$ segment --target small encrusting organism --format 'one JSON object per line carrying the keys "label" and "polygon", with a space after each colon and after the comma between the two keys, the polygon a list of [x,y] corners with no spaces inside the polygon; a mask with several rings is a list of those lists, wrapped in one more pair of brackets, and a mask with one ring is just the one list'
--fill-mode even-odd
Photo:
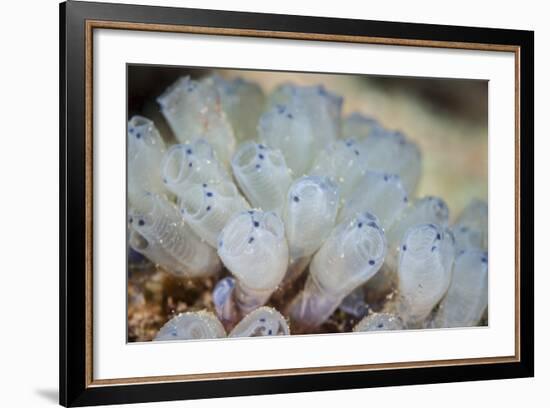
{"label": "small encrusting organism", "polygon": [[399,296],[397,300],[397,311],[408,328],[422,327],[433,309],[446,293],[451,282],[455,248],[451,232],[447,229],[434,224],[422,224],[409,229],[402,240],[398,266],[398,278]]}
{"label": "small encrusting organism", "polygon": [[290,330],[288,324],[284,316],[274,309],[269,307],[261,307],[256,309],[244,317],[233,329],[229,334],[229,337],[252,337],[271,336],[290,335]]}
{"label": "small encrusting organism", "polygon": [[303,290],[291,304],[288,312],[292,322],[303,331],[315,328],[324,322],[334,311],[346,296],[359,286],[365,283],[378,271],[382,264],[386,253],[386,240],[383,232],[376,217],[369,213],[363,213],[346,220],[335,227],[327,239],[313,258],[310,265],[309,275]]}
{"label": "small encrusting organism", "polygon": [[478,249],[467,249],[457,255],[454,264],[452,279],[448,290],[444,298],[441,302],[435,314],[431,327],[441,328],[446,327],[465,327],[477,325],[481,319],[487,307],[488,301],[488,256],[486,252]]}
{"label": "small encrusting organism", "polygon": [[288,265],[288,246],[286,241],[283,222],[275,213],[250,210],[235,214],[227,223],[218,237],[218,253],[223,263],[236,278],[236,283],[233,297],[227,301],[234,301],[241,315],[247,314],[259,307],[264,305],[283,279]]}
{"label": "small encrusting organism", "polygon": [[128,201],[134,208],[138,209],[142,208],[142,200],[145,192],[164,195],[167,191],[160,176],[161,168],[160,164],[163,156],[166,150],[165,144],[160,134],[152,121],[142,116],[134,116],[128,121],[127,134],[127,172],[128,176],[127,183]]}
{"label": "small encrusting organism", "polygon": [[178,144],[171,146],[162,158],[161,167],[161,172],[162,180],[168,190],[179,197],[185,196],[188,188],[196,184],[202,185],[203,184],[212,185],[231,181],[231,177],[215,158],[211,145],[203,139],[198,139],[188,144]]}
{"label": "small encrusting organism", "polygon": [[340,129],[340,115],[342,99],[326,91],[324,87],[298,87],[287,84],[278,88],[270,98],[266,112],[260,117],[258,128],[259,139],[264,144],[281,151],[294,179],[307,174],[319,152],[339,137]]}
{"label": "small encrusting organism", "polygon": [[372,313],[365,317],[358,323],[354,326],[353,331],[356,332],[382,331],[391,330],[403,330],[405,327],[402,320],[398,315],[390,313]]}
{"label": "small encrusting organism", "polygon": [[198,340],[204,339],[223,338],[227,336],[225,330],[220,322],[213,313],[206,311],[192,312],[182,313],[171,319],[161,328],[154,339],[154,341]]}
{"label": "small encrusting organism", "polygon": [[[427,186],[421,185],[422,159],[415,134],[404,133],[358,111],[342,118],[343,98],[318,85],[300,86],[288,83],[278,86],[268,95],[254,82],[215,75],[201,78],[181,77],[158,98],[159,108],[173,135],[162,135],[152,121],[142,116],[131,116],[127,130],[128,209],[127,230],[129,247],[149,261],[128,261],[133,268],[153,268],[179,289],[163,294],[167,304],[159,322],[169,320],[158,332],[155,341],[170,340],[271,336],[340,331],[360,332],[486,325],[488,306],[488,203],[474,198],[458,216],[452,217],[444,198],[424,194]],[[168,320],[167,312],[187,311]]]}
{"label": "small encrusting organism", "polygon": [[251,205],[264,211],[272,211],[281,215],[285,200],[285,195],[292,181],[289,170],[286,165],[285,160],[281,152],[253,142],[245,142],[239,147],[232,160],[232,167],[233,173],[241,189]]}
{"label": "small encrusting organism", "polygon": [[242,142],[246,140],[257,138],[257,126],[259,118],[264,110],[265,100],[265,96],[262,90],[258,84],[238,78],[232,80],[228,80],[216,75],[205,79],[205,82],[212,83],[219,93],[223,110],[226,114],[232,126],[236,138],[238,142]]}
{"label": "small encrusting organism", "polygon": [[452,228],[456,241],[456,246],[457,252],[469,249],[476,249],[488,250],[488,208],[487,203],[480,200],[472,200],[459,216]]}
{"label": "small encrusting organism", "polygon": [[129,244],[131,248],[145,256],[164,269],[174,274],[192,278],[211,276],[221,270],[221,263],[214,249],[202,241],[183,220],[174,204],[168,201],[165,197],[148,193],[143,193],[143,197],[139,199],[140,209],[130,208],[128,223],[130,231]]}
{"label": "small encrusting organism", "polygon": [[183,217],[188,223],[195,233],[211,246],[216,248],[218,243],[217,240],[218,236],[231,217],[235,213],[249,208],[249,204],[246,201],[240,194],[235,185],[230,181],[228,181],[217,184],[192,184],[179,199],[180,211]]}
{"label": "small encrusting organism", "polygon": [[213,147],[216,157],[224,166],[228,166],[232,155],[236,147],[236,141],[233,129],[222,106],[221,96],[217,88],[209,81],[196,81],[187,76],[179,79],[162,94],[157,100],[160,105],[162,113],[166,119],[176,138],[181,144],[188,144],[199,138],[207,140]]}

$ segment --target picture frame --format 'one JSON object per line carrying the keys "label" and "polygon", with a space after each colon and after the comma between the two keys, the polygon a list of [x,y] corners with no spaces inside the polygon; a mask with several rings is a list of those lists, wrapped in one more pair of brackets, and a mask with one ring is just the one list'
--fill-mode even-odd
{"label": "picture frame", "polygon": [[[534,376],[534,105],[534,32],[526,31],[297,16],[68,1],[60,5],[60,401],[63,406],[80,406],[314,391],[526,377]],[[515,232],[514,275],[514,351],[512,355],[450,359],[416,360],[386,363],[331,365],[187,374],[183,375],[127,376],[123,378],[94,378],[94,367],[99,346],[94,328],[94,302],[98,301],[94,286],[96,232],[94,220],[97,214],[94,204],[94,173],[101,164],[96,154],[94,141],[95,99],[94,63],[95,51],[94,33],[101,29],[125,32],[186,34],[224,38],[246,38],[328,43],[340,47],[355,44],[430,50],[470,50],[514,54],[514,164],[514,228]]]}

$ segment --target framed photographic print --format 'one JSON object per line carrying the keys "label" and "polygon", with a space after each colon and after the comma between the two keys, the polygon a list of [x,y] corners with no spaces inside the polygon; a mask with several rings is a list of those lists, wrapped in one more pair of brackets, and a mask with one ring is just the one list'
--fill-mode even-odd
{"label": "framed photographic print", "polygon": [[60,170],[61,195],[60,292],[60,404],[77,406],[523,377],[534,376],[533,147],[534,32],[524,31],[67,1],[60,6]]}

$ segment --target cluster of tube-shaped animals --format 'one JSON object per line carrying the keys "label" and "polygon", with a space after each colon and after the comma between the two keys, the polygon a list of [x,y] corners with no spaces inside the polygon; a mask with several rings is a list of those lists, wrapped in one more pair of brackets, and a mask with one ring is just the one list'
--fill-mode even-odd
{"label": "cluster of tube-shaped animals", "polygon": [[[228,80],[215,76],[197,80],[183,76],[158,98],[159,107],[179,144],[168,146],[152,121],[139,115],[128,121],[128,230],[130,247],[168,272],[190,278],[219,277],[224,267],[231,273],[218,280],[213,292],[214,310],[183,313],[169,320],[160,330],[155,340],[171,340],[280,335],[315,332],[356,290],[385,291],[391,287],[395,293],[378,313],[371,312],[355,326],[354,331],[387,330],[414,328],[472,326],[479,323],[487,309],[488,287],[488,223],[487,204],[475,199],[451,225],[447,206],[442,198],[415,196],[421,173],[421,155],[418,146],[401,133],[384,128],[375,120],[357,113],[342,118],[342,98],[327,91],[323,86],[281,85],[267,97],[258,85],[240,79]],[[303,274],[307,274],[305,285],[281,311],[265,306],[274,292],[289,287]]]}

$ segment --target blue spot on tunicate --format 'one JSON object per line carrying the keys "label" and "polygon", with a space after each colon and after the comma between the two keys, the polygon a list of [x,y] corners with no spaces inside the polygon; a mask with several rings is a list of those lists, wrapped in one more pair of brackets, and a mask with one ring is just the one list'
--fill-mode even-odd
{"label": "blue spot on tunicate", "polygon": [[133,218],[131,217],[130,216],[129,223],[132,223],[133,222]]}
{"label": "blue spot on tunicate", "polygon": [[261,165],[260,164],[256,164],[255,168],[256,166],[256,169],[260,169],[261,167]]}
{"label": "blue spot on tunicate", "polygon": [[189,167],[191,168],[193,164],[191,161],[188,166]]}
{"label": "blue spot on tunicate", "polygon": [[207,186],[207,184],[205,183],[202,185],[205,189]]}
{"label": "blue spot on tunicate", "polygon": [[369,259],[369,265],[371,265],[371,266],[375,264],[375,261],[371,259],[370,261]]}
{"label": "blue spot on tunicate", "polygon": [[144,220],[139,220],[138,223],[139,227],[140,226],[146,225],[145,224]]}
{"label": "blue spot on tunicate", "polygon": [[263,154],[259,154],[258,157],[263,160],[264,159],[264,155]]}
{"label": "blue spot on tunicate", "polygon": [[290,120],[291,119],[293,118],[293,115],[290,113],[288,113],[287,116]]}
{"label": "blue spot on tunicate", "polygon": [[136,133],[136,138],[139,139],[141,138],[141,133],[137,132],[139,133]]}
{"label": "blue spot on tunicate", "polygon": [[439,232],[436,237],[437,240],[440,240],[441,238],[441,236]]}
{"label": "blue spot on tunicate", "polygon": [[213,195],[213,193],[212,192],[208,192],[205,194],[209,197],[212,197]]}
{"label": "blue spot on tunicate", "polygon": [[254,215],[254,211],[250,210],[247,212],[252,215],[253,213]]}
{"label": "blue spot on tunicate", "polygon": [[383,328],[383,323],[379,323],[377,326],[377,328]]}
{"label": "blue spot on tunicate", "polygon": [[263,144],[259,144],[258,147],[261,149],[265,149],[265,146]]}
{"label": "blue spot on tunicate", "polygon": [[358,157],[359,155],[360,154],[358,150],[354,150],[354,152]]}
{"label": "blue spot on tunicate", "polygon": [[263,323],[264,322],[267,320],[264,318],[260,318],[259,321]]}
{"label": "blue spot on tunicate", "polygon": [[405,245],[402,246],[403,251],[406,251],[407,250],[407,246]]}
{"label": "blue spot on tunicate", "polygon": [[210,211],[211,210],[211,206],[207,206],[206,209],[206,211]]}
{"label": "blue spot on tunicate", "polygon": [[257,227],[256,228],[260,226],[258,225],[260,225],[258,221],[254,221],[253,225],[255,226],[253,227]]}
{"label": "blue spot on tunicate", "polygon": [[369,222],[367,225],[373,228],[374,228],[378,229],[378,225],[374,222]]}
{"label": "blue spot on tunicate", "polygon": [[388,181],[389,178],[388,175],[384,175],[384,181]]}
{"label": "blue spot on tunicate", "polygon": [[432,246],[431,251],[434,252],[437,247],[436,246]]}
{"label": "blue spot on tunicate", "polygon": [[357,226],[359,227],[357,228],[362,228],[363,224],[364,223],[359,222]]}
{"label": "blue spot on tunicate", "polygon": [[408,202],[408,198],[406,197],[405,196],[403,200],[406,204]]}
{"label": "blue spot on tunicate", "polygon": [[483,263],[487,263],[487,258],[486,257],[482,257],[481,260]]}
{"label": "blue spot on tunicate", "polygon": [[272,331],[270,328],[268,331],[268,335],[272,335]]}
{"label": "blue spot on tunicate", "polygon": [[250,237],[248,241],[249,244],[253,242],[254,241],[254,237]]}
{"label": "blue spot on tunicate", "polygon": [[134,128],[129,128],[129,133],[132,134],[134,133]]}
{"label": "blue spot on tunicate", "polygon": [[191,153],[192,155],[192,149],[188,149],[187,148],[186,153],[190,155]]}
{"label": "blue spot on tunicate", "polygon": [[294,196],[293,199],[294,203],[295,201],[296,203],[300,201],[299,197],[298,196]]}

